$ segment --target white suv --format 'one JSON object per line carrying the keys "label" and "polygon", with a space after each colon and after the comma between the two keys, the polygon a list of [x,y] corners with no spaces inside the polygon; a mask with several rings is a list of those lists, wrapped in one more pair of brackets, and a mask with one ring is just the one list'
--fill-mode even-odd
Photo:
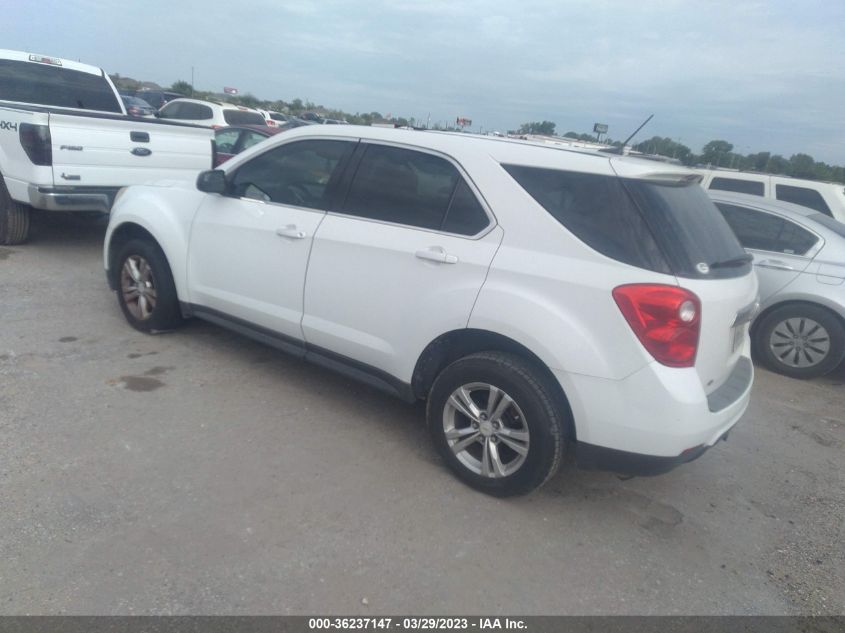
{"label": "white suv", "polygon": [[435,444],[449,466],[467,483],[493,495],[519,494],[536,488],[557,472],[566,444],[575,444],[580,465],[653,475],[695,458],[726,435],[747,408],[753,376],[747,331],[756,306],[757,284],[748,257],[691,172],[664,164],[468,135],[341,126],[313,126],[294,129],[251,148],[193,182],[132,187],[124,191],[113,208],[103,253],[107,275],[129,324],[142,331],[170,330],[188,316],[207,319],[410,400],[427,399],[427,420]]}
{"label": "white suv", "polygon": [[224,102],[208,101],[184,98],[179,98],[168,102],[158,111],[158,116],[163,119],[170,119],[215,128],[237,125],[266,125],[263,115],[257,110]]}
{"label": "white suv", "polygon": [[778,175],[722,169],[695,169],[703,176],[702,185],[705,189],[752,195],[799,205],[812,209],[845,223],[845,185],[839,183],[815,181]]}

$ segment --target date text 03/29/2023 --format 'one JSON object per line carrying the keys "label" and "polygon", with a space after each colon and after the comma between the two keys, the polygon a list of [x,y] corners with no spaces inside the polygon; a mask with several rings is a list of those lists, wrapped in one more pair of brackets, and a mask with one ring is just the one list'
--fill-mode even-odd
{"label": "date text 03/29/2023", "polygon": [[308,625],[309,630],[363,630],[367,629],[432,630],[523,630],[527,628],[523,620],[516,618],[483,617],[471,618],[455,617],[451,618],[441,617],[352,617],[344,618],[309,618]]}

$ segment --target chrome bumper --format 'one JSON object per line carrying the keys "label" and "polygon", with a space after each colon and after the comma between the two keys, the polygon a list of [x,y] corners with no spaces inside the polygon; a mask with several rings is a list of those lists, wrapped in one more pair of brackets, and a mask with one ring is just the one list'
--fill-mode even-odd
{"label": "chrome bumper", "polygon": [[41,187],[31,184],[28,189],[28,195],[31,206],[37,209],[62,212],[92,211],[96,212],[109,213],[115,197],[119,189],[115,187],[89,188],[59,187]]}

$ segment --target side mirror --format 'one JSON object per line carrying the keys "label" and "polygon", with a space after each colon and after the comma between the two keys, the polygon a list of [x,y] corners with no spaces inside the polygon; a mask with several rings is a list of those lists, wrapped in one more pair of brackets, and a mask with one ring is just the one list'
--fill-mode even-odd
{"label": "side mirror", "polygon": [[198,176],[196,185],[198,190],[207,193],[211,193],[224,194],[227,188],[227,184],[224,171],[215,169],[201,172]]}

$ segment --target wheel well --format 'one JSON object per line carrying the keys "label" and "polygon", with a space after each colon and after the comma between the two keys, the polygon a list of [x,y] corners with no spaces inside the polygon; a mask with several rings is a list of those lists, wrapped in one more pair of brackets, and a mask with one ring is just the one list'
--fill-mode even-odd
{"label": "wheel well", "polygon": [[116,265],[115,259],[123,246],[133,239],[141,239],[146,240],[158,245],[158,243],[151,233],[139,225],[132,223],[125,223],[121,225],[112,233],[109,244],[108,256],[109,270],[108,278],[110,287],[114,290],[117,286]]}
{"label": "wheel well", "polygon": [[565,411],[568,422],[568,439],[576,440],[575,426],[569,402],[559,382],[545,363],[525,346],[505,336],[489,331],[470,328],[448,332],[438,337],[427,346],[418,359],[412,378],[412,388],[416,398],[426,398],[436,377],[446,366],[463,357],[477,352],[490,351],[506,352],[522,357],[534,365],[547,379],[548,383],[554,391],[553,396],[558,404]]}
{"label": "wheel well", "polygon": [[816,307],[825,310],[835,317],[845,328],[845,319],[840,314],[826,306],[816,302],[800,300],[790,300],[773,304],[764,309],[754,320],[751,326],[751,330],[752,336],[756,334],[757,328],[764,318],[773,311],[780,308],[792,305],[804,305]]}

